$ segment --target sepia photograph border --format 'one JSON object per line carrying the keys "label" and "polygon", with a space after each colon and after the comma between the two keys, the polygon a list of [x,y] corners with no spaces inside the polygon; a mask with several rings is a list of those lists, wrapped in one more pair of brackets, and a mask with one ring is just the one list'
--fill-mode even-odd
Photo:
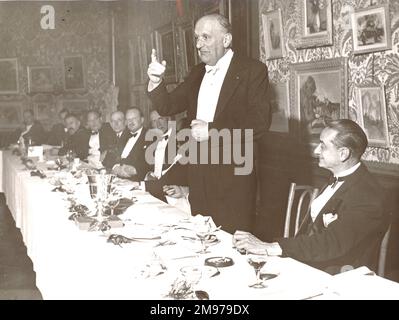
{"label": "sepia photograph border", "polygon": [[360,86],[356,88],[357,100],[359,107],[358,111],[359,113],[358,121],[367,135],[367,133],[364,122],[363,106],[362,99],[363,91],[371,92],[369,90],[378,90],[379,92],[381,104],[381,113],[382,117],[383,125],[384,126],[383,131],[385,139],[380,140],[368,138],[368,147],[378,147],[387,148],[390,146],[389,137],[388,123],[386,106],[385,91],[384,86],[372,85],[368,85],[366,86]]}
{"label": "sepia photograph border", "polygon": [[[392,47],[391,32],[389,14],[389,4],[383,4],[356,10],[351,13],[352,40],[353,46],[353,54],[360,54],[379,51],[390,50]],[[384,18],[384,29],[386,41],[380,45],[371,44],[367,46],[363,46],[359,47],[357,36],[357,30],[358,30],[356,21],[361,17],[367,15],[374,13],[382,14]]]}
{"label": "sepia photograph border", "polygon": [[307,20],[307,15],[306,0],[299,0],[299,23],[300,21],[299,30],[299,36],[297,39],[297,43],[296,47],[299,49],[317,47],[324,46],[328,46],[333,44],[333,35],[332,37],[333,30],[332,7],[332,0],[325,0],[327,3],[327,29],[328,30],[312,34],[307,34],[307,28],[306,24]]}

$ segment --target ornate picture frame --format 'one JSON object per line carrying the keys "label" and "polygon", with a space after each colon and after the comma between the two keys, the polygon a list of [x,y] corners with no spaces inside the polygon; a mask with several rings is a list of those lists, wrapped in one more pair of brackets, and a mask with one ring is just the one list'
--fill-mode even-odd
{"label": "ornate picture frame", "polygon": [[388,50],[392,48],[390,21],[389,18],[389,4],[384,4],[356,10],[351,13],[352,36],[353,44],[353,50],[354,54],[359,54],[378,51]]}
{"label": "ornate picture frame", "polygon": [[333,32],[332,5],[332,0],[299,0],[299,9],[300,17],[299,36],[297,40],[297,49],[332,45],[333,41],[332,32]]}
{"label": "ornate picture frame", "polygon": [[194,21],[188,21],[178,25],[179,41],[181,50],[182,60],[182,77],[184,78],[199,61],[196,46],[194,34]]}
{"label": "ornate picture frame", "polygon": [[86,88],[86,79],[84,58],[83,55],[68,55],[63,58],[64,76],[64,91],[84,91]]}
{"label": "ornate picture frame", "polygon": [[46,93],[54,91],[54,72],[53,67],[49,66],[27,66],[28,78],[28,89],[29,93]]}
{"label": "ornate picture frame", "polygon": [[[347,58],[336,58],[328,60],[312,61],[303,63],[293,64],[290,67],[290,114],[291,120],[297,124],[294,129],[295,133],[299,136],[304,143],[314,145],[318,143],[320,133],[325,126],[325,122],[329,120],[344,118],[348,118],[347,67]],[[332,87],[331,83],[335,84]]]}
{"label": "ornate picture frame", "polygon": [[18,66],[18,62],[17,58],[0,58],[0,94],[15,94],[19,93],[19,87]]}
{"label": "ornate picture frame", "polygon": [[370,85],[366,86],[361,86],[356,88],[357,100],[359,107],[359,117],[358,119],[368,138],[370,148],[371,147],[379,147],[386,148],[390,146],[389,138],[388,125],[385,95],[385,91],[383,86]]}
{"label": "ornate picture frame", "polygon": [[262,14],[262,20],[264,41],[266,58],[267,60],[276,59],[284,57],[285,53],[285,44],[281,11],[282,10],[278,9],[276,10],[270,11]]}

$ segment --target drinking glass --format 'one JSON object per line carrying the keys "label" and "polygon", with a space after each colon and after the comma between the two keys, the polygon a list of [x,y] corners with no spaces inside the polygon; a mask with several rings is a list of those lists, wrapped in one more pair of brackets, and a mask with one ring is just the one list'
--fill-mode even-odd
{"label": "drinking glass", "polygon": [[265,288],[267,287],[264,283],[262,279],[261,280],[260,272],[264,265],[266,264],[268,256],[266,255],[259,255],[249,254],[251,255],[247,255],[247,262],[254,268],[256,276],[256,281],[254,284],[250,284],[249,287],[254,288]]}

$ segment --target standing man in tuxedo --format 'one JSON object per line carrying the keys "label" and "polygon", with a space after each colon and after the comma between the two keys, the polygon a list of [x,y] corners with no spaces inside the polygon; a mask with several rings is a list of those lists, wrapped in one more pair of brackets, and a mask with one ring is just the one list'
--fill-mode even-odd
{"label": "standing man in tuxedo", "polygon": [[18,136],[17,140],[25,145],[31,144],[32,145],[40,145],[46,142],[46,134],[44,129],[41,123],[35,120],[33,111],[30,109],[28,109],[23,112],[24,127],[22,130],[18,130],[16,136]]}
{"label": "standing man in tuxedo", "polygon": [[[167,91],[163,76],[167,65],[166,61],[158,62],[154,48],[152,54],[152,60],[147,72],[149,77],[148,94],[156,110],[163,116],[171,116],[187,110],[187,120],[191,125],[191,134],[198,146],[206,144],[209,151],[211,146],[208,133],[210,129],[220,130],[225,129],[231,133],[234,129],[243,131],[247,129],[253,130],[253,138],[250,142],[260,137],[268,130],[270,123],[270,110],[267,97],[268,83],[267,67],[259,61],[241,56],[233,51],[232,46],[233,38],[229,21],[223,15],[214,14],[201,17],[195,25],[196,46],[202,63],[194,67],[184,82],[171,92]],[[251,230],[255,214],[256,190],[255,174],[253,170],[247,175],[236,175],[234,171],[236,164],[201,164],[189,163],[188,171],[189,199],[193,214],[211,215],[217,224],[231,232],[243,226]],[[218,146],[221,152],[235,143],[223,142]],[[241,139],[241,151],[245,148],[245,144]]]}
{"label": "standing man in tuxedo", "polygon": [[144,117],[141,110],[135,107],[127,110],[125,116],[129,137],[119,157],[117,162],[112,169],[113,173],[120,177],[130,179],[136,181],[142,181],[147,173],[150,169],[150,165],[145,161],[145,152],[148,144],[145,140],[146,131],[143,126],[144,122]]}
{"label": "standing man in tuxedo", "polygon": [[340,272],[341,268],[346,265],[350,265],[356,268],[364,265],[376,271],[378,252],[380,243],[388,225],[388,217],[385,206],[383,189],[360,160],[368,144],[367,137],[358,124],[347,119],[333,121],[327,125],[320,135],[320,142],[314,153],[319,157],[319,166],[330,171],[332,175],[329,183],[312,203],[310,215],[303,222],[296,237],[279,239],[274,243],[265,243],[255,237],[248,232],[238,231],[234,234],[233,242],[236,247],[251,252],[265,252],[269,255],[279,255],[291,257],[333,274]]}

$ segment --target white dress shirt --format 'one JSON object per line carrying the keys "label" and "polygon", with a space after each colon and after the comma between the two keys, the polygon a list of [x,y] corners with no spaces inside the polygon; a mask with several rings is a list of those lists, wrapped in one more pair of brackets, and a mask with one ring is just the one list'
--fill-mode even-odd
{"label": "white dress shirt", "polygon": [[99,133],[95,134],[91,134],[89,141],[89,156],[93,157],[94,158],[98,157],[99,160],[100,156],[100,144]]}
{"label": "white dress shirt", "polygon": [[130,137],[130,138],[127,142],[123,150],[121,157],[123,159],[127,158],[133,148],[135,144],[139,138],[143,129],[143,127],[140,128],[140,129],[136,131],[137,135],[135,136]]}
{"label": "white dress shirt", "polygon": [[[311,205],[311,217],[313,221],[315,221],[318,215],[327,202],[330,200],[335,193],[344,183],[344,181],[338,181],[335,185],[331,185],[327,186],[323,192],[315,199],[313,201]],[[350,175],[356,171],[360,166],[362,162],[360,162],[348,169],[336,175],[337,178],[342,177],[344,177]]]}
{"label": "white dress shirt", "polygon": [[213,122],[216,109],[219,98],[220,92],[234,53],[230,48],[221,59],[219,59],[215,66],[211,66],[205,65],[206,72],[202,80],[198,96],[198,104],[196,118],[204,121],[208,123]]}

